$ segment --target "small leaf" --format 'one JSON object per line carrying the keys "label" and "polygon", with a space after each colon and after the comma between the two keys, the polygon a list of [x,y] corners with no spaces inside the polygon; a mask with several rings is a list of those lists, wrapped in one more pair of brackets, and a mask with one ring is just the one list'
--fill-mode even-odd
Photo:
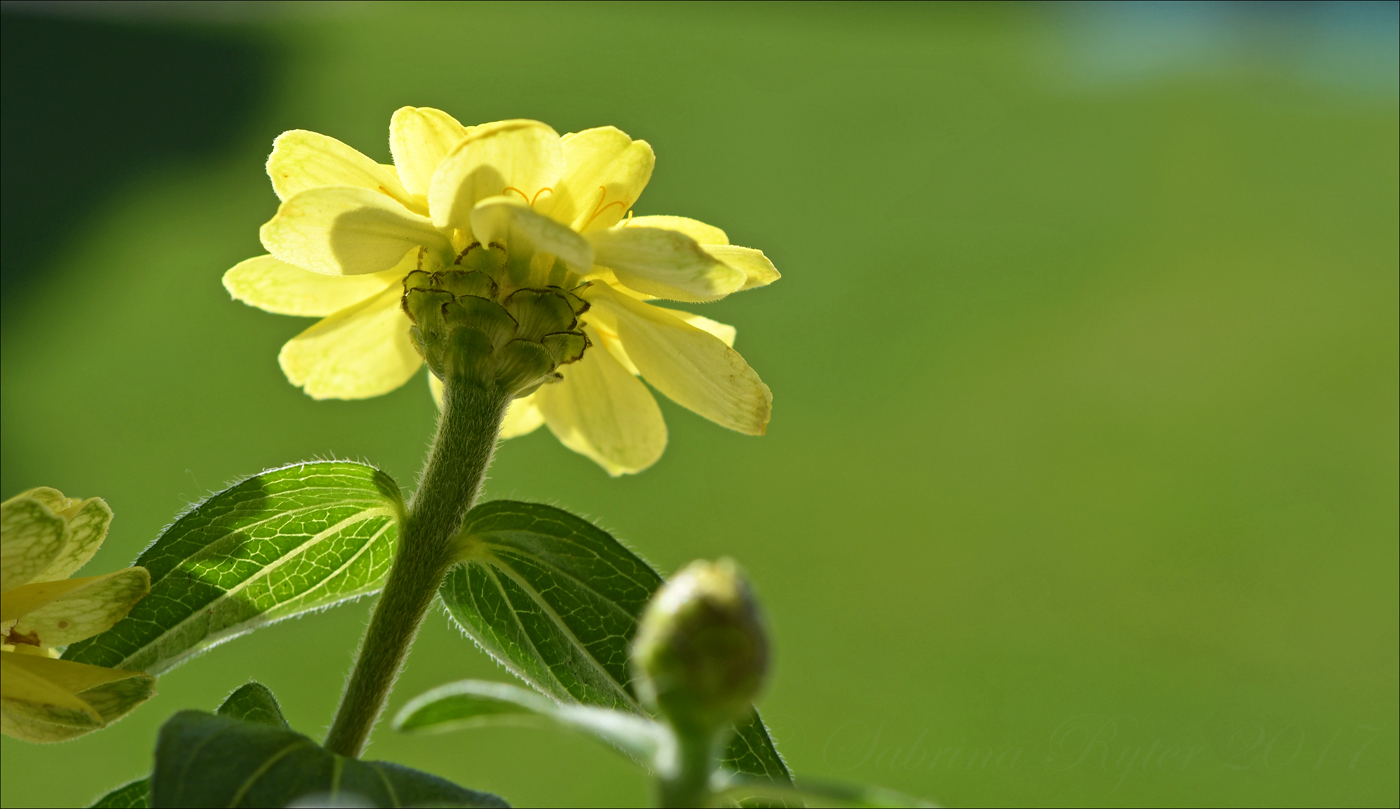
{"label": "small leaf", "polygon": [[[608,534],[584,519],[554,507],[511,501],[495,501],[477,506],[468,514],[460,536],[465,558],[447,576],[439,592],[453,618],[481,648],[539,691],[559,701],[609,708],[646,716],[635,695],[628,660],[640,613],[664,580],[649,565]],[[756,710],[741,724],[726,751],[724,764],[738,771],[790,785],[791,778]]]}
{"label": "small leaf", "polygon": [[292,465],[260,474],[208,498],[178,519],[136,561],[151,573],[151,593],[110,630],[69,647],[64,658],[86,663],[159,674],[214,645],[270,623],[378,591],[391,564],[403,507],[397,487],[387,475],[370,466],[348,462],[319,462]]}
{"label": "small leaf", "polygon": [[146,777],[123,785],[105,794],[92,804],[90,809],[147,809],[151,806],[150,799],[150,778]]}
{"label": "small leaf", "polygon": [[215,712],[220,716],[286,729],[290,728],[282,713],[276,698],[267,687],[255,681],[250,681],[230,694]]}
{"label": "small leaf", "polygon": [[518,723],[523,719],[541,717],[578,731],[619,749],[646,766],[655,768],[654,759],[666,742],[669,730],[659,723],[632,713],[575,704],[559,705],[531,691],[507,684],[467,680],[439,687],[412,699],[394,719],[395,728],[404,732],[440,732],[484,726]]}
{"label": "small leaf", "polygon": [[803,779],[794,786],[786,786],[732,772],[720,771],[712,778],[712,788],[720,797],[733,802],[749,801],[756,798],[774,800],[813,800],[824,806],[833,803],[838,805],[879,809],[898,809],[904,807],[937,807],[937,804],[871,785],[818,781]]}
{"label": "small leaf", "polygon": [[[216,711],[219,716],[272,726],[281,729],[289,729],[276,698],[267,687],[255,681],[250,681],[230,694]],[[150,800],[151,780],[149,776],[120,787],[106,794],[92,805],[92,809],[99,807],[146,809],[151,806]]]}
{"label": "small leaf", "polygon": [[311,797],[319,806],[362,801],[371,806],[505,807],[509,805],[492,794],[466,789],[431,775],[387,762],[365,762],[334,755],[304,735],[273,726],[195,711],[181,711],[165,723],[158,737],[151,793],[153,807],[281,807]]}

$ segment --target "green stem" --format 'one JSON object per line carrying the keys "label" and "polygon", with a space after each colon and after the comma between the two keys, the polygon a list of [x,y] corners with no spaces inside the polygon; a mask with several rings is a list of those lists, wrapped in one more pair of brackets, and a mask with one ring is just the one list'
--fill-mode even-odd
{"label": "green stem", "polygon": [[698,732],[687,733],[677,728],[672,728],[676,744],[673,761],[661,761],[656,781],[657,795],[657,806],[675,808],[707,807],[712,805],[714,796],[711,787],[711,777],[718,763],[718,734]]}
{"label": "green stem", "polygon": [[502,391],[449,377],[444,383],[443,406],[436,435],[417,490],[409,507],[395,559],[364,638],[357,659],[324,747],[342,756],[359,757],[377,720],[445,573],[455,560],[454,540],[468,511],[474,505],[494,452],[500,425],[510,398]]}

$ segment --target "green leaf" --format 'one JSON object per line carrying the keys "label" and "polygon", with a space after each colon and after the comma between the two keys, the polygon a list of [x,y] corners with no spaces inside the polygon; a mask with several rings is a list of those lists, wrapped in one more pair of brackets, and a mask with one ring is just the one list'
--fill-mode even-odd
{"label": "green leaf", "polygon": [[[262,724],[281,729],[290,729],[272,692],[260,683],[251,680],[230,694],[216,711],[219,716],[254,723]],[[93,808],[104,807],[143,809],[150,807],[150,776],[122,786],[105,795],[93,804]]]}
{"label": "green leaf", "polygon": [[720,797],[733,802],[749,801],[756,798],[774,800],[802,800],[813,801],[820,805],[832,804],[877,809],[898,809],[904,807],[937,807],[937,804],[871,785],[818,781],[803,779],[794,786],[785,786],[737,773],[723,771],[716,773],[711,786]]}
{"label": "green leaf", "polygon": [[580,732],[621,750],[644,765],[655,769],[655,756],[665,744],[669,730],[659,722],[628,712],[575,704],[559,705],[531,691],[507,684],[467,680],[439,687],[412,699],[396,716],[393,726],[403,732],[442,732],[491,725],[512,724],[535,718],[543,718]]}
{"label": "green leaf", "polygon": [[331,754],[307,736],[267,724],[256,723],[195,711],[182,711],[165,723],[158,737],[151,793],[153,807],[280,807],[310,797],[318,806],[360,801],[379,807],[423,806],[460,807],[504,807],[509,805],[492,794],[469,790],[432,775],[385,762],[365,762]]}
{"label": "green leaf", "polygon": [[91,805],[91,809],[147,809],[151,806],[150,797],[150,778],[146,777],[126,784],[108,792]]}
{"label": "green leaf", "polygon": [[[453,618],[480,647],[537,690],[563,703],[579,703],[647,715],[636,699],[627,659],[640,614],[663,580],[650,566],[607,533],[583,519],[554,507],[511,501],[495,501],[477,506],[468,514],[460,536],[466,558],[450,571],[439,592]],[[790,785],[791,778],[756,710],[740,725],[726,752],[724,765],[740,772]]]}
{"label": "green leaf", "polygon": [[267,725],[283,729],[291,729],[283,716],[276,698],[268,688],[260,683],[251,680],[230,694],[216,711],[219,716]]}
{"label": "green leaf", "polygon": [[152,591],[110,630],[69,647],[63,658],[90,664],[159,674],[214,645],[267,624],[378,591],[392,562],[403,505],[396,485],[385,473],[364,464],[334,461],[297,464],[259,474],[208,498],[175,521],[135,562],[150,571]]}

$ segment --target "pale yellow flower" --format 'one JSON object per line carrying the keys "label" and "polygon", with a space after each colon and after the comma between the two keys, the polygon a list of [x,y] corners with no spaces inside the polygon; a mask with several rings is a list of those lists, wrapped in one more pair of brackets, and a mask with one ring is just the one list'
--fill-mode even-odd
{"label": "pale yellow flower", "polygon": [[152,694],[154,679],[142,672],[119,670],[61,660],[55,647],[71,644],[109,629],[150,591],[150,576],[144,567],[134,567],[104,575],[73,579],[68,577],[90,559],[105,538],[112,513],[101,498],[72,499],[51,488],[37,488],[0,503],[0,660],[0,728],[4,734],[35,742],[61,741],[95,730],[126,714]]}
{"label": "pale yellow flower", "polygon": [[324,318],[286,344],[278,357],[288,379],[316,398],[364,398],[392,391],[414,375],[422,361],[409,338],[410,321],[400,308],[403,278],[414,269],[437,270],[452,266],[475,244],[501,244],[512,254],[513,286],[571,288],[591,305],[581,323],[593,346],[579,361],[559,368],[564,378],[512,403],[502,435],[510,438],[547,425],[565,445],[597,461],[613,475],[639,471],[657,461],[666,443],[666,425],[651,393],[638,376],[678,403],[723,426],[754,436],[765,432],[771,409],[771,392],[732,346],[735,329],[694,314],[652,304],[653,299],[701,303],[772,282],[780,276],[760,250],[731,245],[721,229],[684,217],[630,215],[651,175],[655,159],[651,147],[610,126],[564,135],[537,121],[511,120],[467,128],[437,109],[404,107],[394,114],[389,130],[394,166],[381,165],[337,140],[307,131],[286,132],[276,140],[267,168],[282,205],[260,233],[269,255],[241,262],[223,278],[233,297],[271,312]]}

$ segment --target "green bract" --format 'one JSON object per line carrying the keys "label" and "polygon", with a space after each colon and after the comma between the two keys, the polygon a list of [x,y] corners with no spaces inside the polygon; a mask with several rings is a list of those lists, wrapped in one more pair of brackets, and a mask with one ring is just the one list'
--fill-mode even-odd
{"label": "green bract", "polygon": [[[416,271],[404,278],[403,308],[412,322],[412,342],[437,378],[451,376],[479,384],[498,385],[513,396],[527,396],[547,382],[560,381],[556,368],[580,360],[589,344],[577,317],[588,309],[590,304],[559,286],[543,285],[552,278],[513,278],[512,266],[506,263],[506,251],[494,245],[484,246],[478,243],[471,245],[458,266],[435,273]],[[542,284],[538,287],[518,286],[521,282]]]}
{"label": "green bract", "polygon": [[69,647],[63,659],[102,666],[162,673],[205,649],[263,625],[371,593],[379,589],[392,561],[403,506],[396,486],[387,475],[365,464],[338,461],[296,464],[249,478],[199,503],[167,529],[137,560],[151,575],[151,592],[122,621],[107,631]]}

